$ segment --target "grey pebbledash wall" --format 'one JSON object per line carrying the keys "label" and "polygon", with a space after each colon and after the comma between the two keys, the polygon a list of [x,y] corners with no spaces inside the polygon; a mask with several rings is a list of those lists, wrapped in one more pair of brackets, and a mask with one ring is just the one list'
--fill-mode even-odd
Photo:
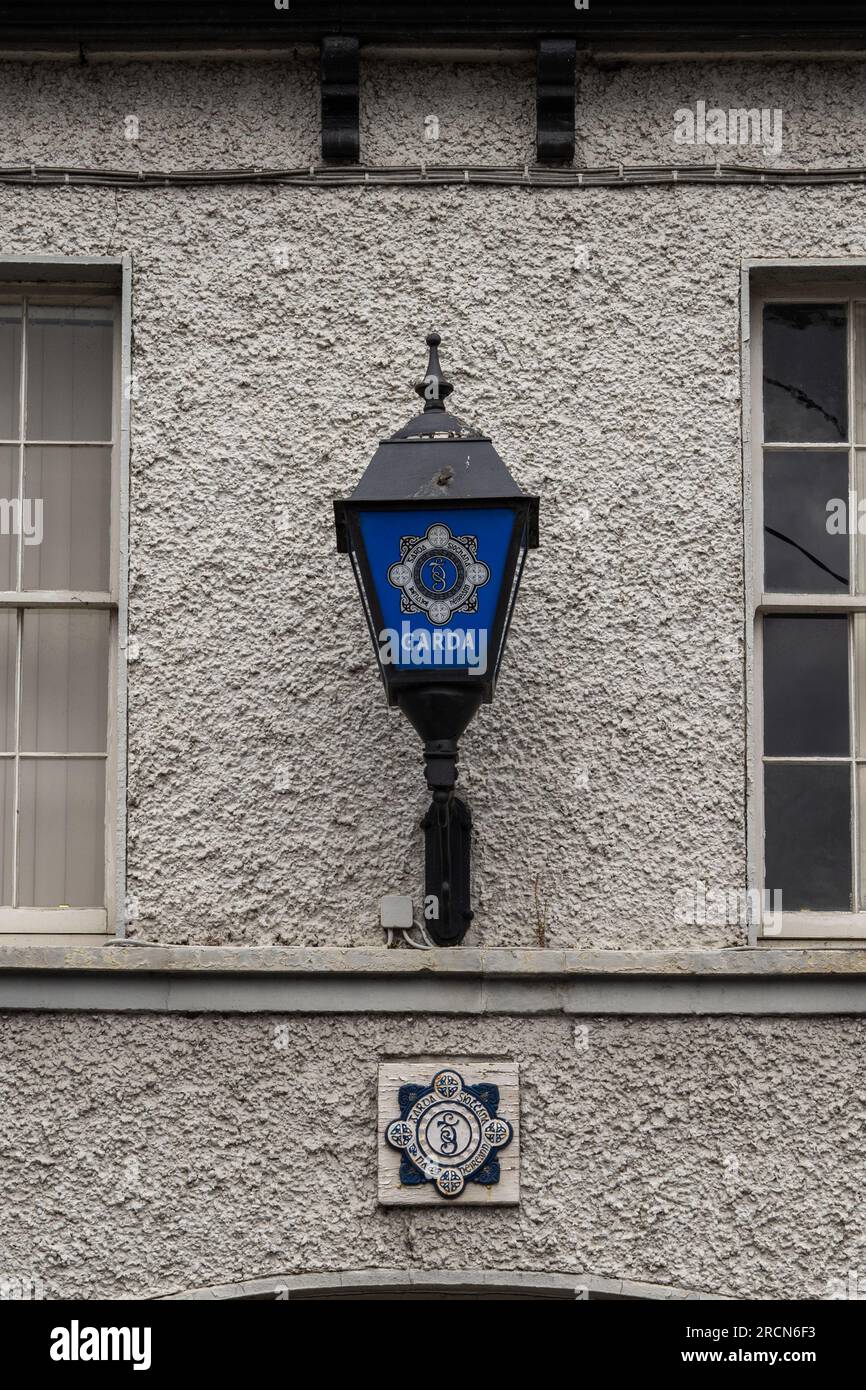
{"label": "grey pebbledash wall", "polygon": [[[541,916],[551,947],[717,947],[743,942],[741,926],[691,928],[675,920],[675,895],[699,880],[734,889],[745,882],[743,616],[739,275],[744,258],[866,256],[866,188],[440,189],[0,189],[0,248],[8,254],[132,255],[135,389],[131,469],[131,629],[141,655],[129,668],[129,893],[140,913],[129,934],[162,943],[379,945],[378,900],[387,891],[420,894],[423,776],[416,736],[386,710],[347,562],[335,556],[330,499],[351,488],[379,440],[409,418],[427,329],[441,330],[456,414],[487,429],[523,487],[542,494],[542,546],[529,563],[496,704],[480,714],[465,741],[461,775],[476,816],[476,920],[467,944],[535,946]],[[762,1298],[825,1297],[866,1263],[860,1154],[864,1028],[860,1018],[173,1015],[8,1012],[0,1015],[1,1274],[33,1275],[48,1297],[157,1296],[246,1278],[351,1268],[542,1269]],[[1,161],[148,168],[307,166],[318,161],[316,59],[301,53],[294,63],[5,65],[0,72]],[[696,104],[783,109],[782,165],[858,163],[866,134],[863,67],[841,64],[679,64],[579,72],[577,163],[758,162],[755,150],[674,146],[674,112]],[[517,1210],[384,1210],[376,1207],[376,1069],[381,1058],[434,1052],[514,1057],[521,1065],[522,1201]],[[362,153],[370,163],[522,163],[533,158],[534,69],[523,61],[409,64],[362,61]],[[139,141],[124,139],[126,115],[138,115]],[[424,140],[428,115],[439,116],[439,142]],[[152,953],[109,947],[113,959]]]}
{"label": "grey pebbledash wall", "polygon": [[[356,1268],[535,1269],[628,1278],[731,1296],[826,1298],[866,1264],[860,1143],[866,1036],[861,1020],[613,1019],[557,1020],[294,1018],[287,1048],[279,1047],[279,1017],[130,1017],[5,1014],[0,1018],[4,1079],[0,1184],[5,1212],[0,1273],[33,1276],[48,1298],[151,1297],[248,1278]],[[376,1070],[381,1057],[430,1052],[514,1057],[520,1063],[522,1148],[520,1208],[378,1208],[376,1197]]]}
{"label": "grey pebbledash wall", "polygon": [[[542,548],[530,558],[496,703],[480,714],[465,740],[461,775],[477,821],[474,945],[536,945],[541,919],[551,946],[725,946],[745,940],[740,924],[692,927],[675,920],[675,895],[700,880],[731,889],[745,883],[742,500],[741,496],[739,274],[743,257],[866,254],[866,189],[753,187],[560,190],[469,188],[306,189],[238,187],[138,190],[0,188],[0,245],[9,253],[132,254],[134,316],[130,623],[141,657],[129,667],[129,892],[139,914],[129,933],[161,942],[376,944],[379,898],[390,891],[420,895],[423,780],[419,744],[398,715],[387,713],[347,561],[335,555],[330,499],[350,489],[381,438],[409,418],[427,329],[440,330],[458,415],[487,429],[523,487],[542,494]],[[156,168],[304,165],[318,159],[315,61],[301,54],[296,63],[5,65],[0,92],[3,161]],[[705,150],[673,144],[674,111],[696,103],[784,108],[783,162],[840,163],[860,157],[866,118],[858,65],[678,65],[580,73],[578,160],[599,163],[713,158],[757,160],[755,150]],[[402,65],[371,59],[363,64],[363,154],[369,161],[518,162],[532,156],[532,67],[519,63]],[[424,120],[438,112],[440,142],[424,141]],[[126,114],[139,116],[139,142],[124,138]]]}

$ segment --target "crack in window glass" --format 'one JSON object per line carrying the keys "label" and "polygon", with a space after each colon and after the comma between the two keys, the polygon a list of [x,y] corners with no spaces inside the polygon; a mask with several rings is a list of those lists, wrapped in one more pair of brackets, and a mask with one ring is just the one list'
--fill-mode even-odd
{"label": "crack in window glass", "polygon": [[848,587],[848,579],[834,571],[796,541],[771,527],[765,525],[764,529],[765,533],[795,548],[819,568],[841,583],[847,591]]}
{"label": "crack in window glass", "polygon": [[790,385],[768,376],[764,376],[764,383],[775,387],[788,393],[799,403],[809,408],[817,411],[838,430],[840,439],[844,440],[846,431],[841,420],[836,416],[827,411],[800,388]]}

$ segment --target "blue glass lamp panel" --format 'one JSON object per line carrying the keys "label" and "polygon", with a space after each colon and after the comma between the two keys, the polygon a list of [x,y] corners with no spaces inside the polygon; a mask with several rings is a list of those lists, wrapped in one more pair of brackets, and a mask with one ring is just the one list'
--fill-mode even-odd
{"label": "blue glass lamp panel", "polygon": [[520,584],[527,552],[526,537],[526,531],[524,527],[517,554],[517,560],[511,585],[511,590],[508,600],[494,668],[494,676],[498,675]]}
{"label": "blue glass lamp panel", "polygon": [[360,511],[359,518],[361,534],[384,626],[377,636],[380,662],[401,671],[464,671],[485,676],[495,660],[492,638],[514,526],[514,512],[507,508],[468,507],[457,510],[424,509],[392,511]]}

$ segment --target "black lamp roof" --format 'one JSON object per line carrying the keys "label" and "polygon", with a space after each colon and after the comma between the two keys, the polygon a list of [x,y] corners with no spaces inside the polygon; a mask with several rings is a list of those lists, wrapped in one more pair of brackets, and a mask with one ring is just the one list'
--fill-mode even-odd
{"label": "black lamp roof", "polygon": [[[530,512],[528,545],[538,546],[538,498],[524,493],[510,473],[488,437],[471,428],[446,411],[443,401],[454,389],[444,377],[438,357],[439,335],[433,332],[426,337],[430,353],[426,377],[414,388],[425,400],[425,409],[388,439],[383,440],[348,501],[351,505],[414,503],[439,504],[481,502],[528,502]],[[339,551],[347,550],[345,530],[345,501],[336,501],[335,508]]]}

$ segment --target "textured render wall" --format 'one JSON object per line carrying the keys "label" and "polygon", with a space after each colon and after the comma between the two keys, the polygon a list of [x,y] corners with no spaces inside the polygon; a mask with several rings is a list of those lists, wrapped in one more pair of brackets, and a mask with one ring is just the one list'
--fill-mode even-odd
{"label": "textured render wall", "polygon": [[[318,162],[318,67],[316,55],[305,50],[288,60],[194,64],[184,63],[1,64],[4,160],[53,164],[94,162],[113,167],[230,167],[234,165],[304,165]],[[714,159],[717,152],[673,142],[674,112],[704,100],[706,108],[782,110],[782,152],[762,155],[764,163],[856,165],[862,160],[863,132],[862,67],[856,63],[676,63],[603,67],[580,63],[577,81],[577,165]],[[362,158],[370,164],[436,163],[503,164],[535,160],[535,64],[525,55],[503,53],[501,61],[411,61],[367,55],[362,62],[361,105]],[[722,160],[756,163],[754,149],[719,150]],[[125,116],[139,116],[139,140],[126,139]],[[426,117],[438,116],[438,140],[430,141]]]}
{"label": "textured render wall", "polygon": [[[121,169],[250,167],[258,164],[284,167],[314,163],[318,157],[319,88],[317,59],[306,52],[289,61],[195,64],[167,61],[156,64],[91,62],[81,66],[55,62],[0,64],[3,129],[3,164],[26,162],[48,165],[96,166]],[[126,119],[130,114],[138,117],[138,139],[128,139]]]}
{"label": "textured render wall", "polygon": [[[596,164],[685,161],[757,164],[774,166],[859,165],[863,162],[864,107],[861,93],[863,68],[860,64],[839,62],[715,63],[684,62],[653,66],[625,65],[615,70],[585,66],[578,73],[578,131],[576,163]],[[709,148],[673,142],[674,113],[682,108],[694,111],[699,100],[709,109],[781,111],[782,150],[718,146]]]}
{"label": "textured render wall", "polygon": [[391,57],[365,58],[362,65],[361,137],[363,161],[373,165],[434,164],[466,163],[471,165],[516,164],[535,161],[535,132],[536,98],[535,63],[518,54],[504,54],[502,61],[448,63],[436,61],[397,62]]}
{"label": "textured render wall", "polygon": [[[46,1297],[148,1296],[268,1274],[380,1267],[576,1270],[759,1298],[825,1297],[866,1261],[860,1146],[866,1037],[862,1020],[587,1019],[586,1047],[568,1020],[293,1018],[285,1051],[274,1046],[276,1017],[7,1016],[1,1018],[3,1103],[0,1109],[0,1275],[39,1279]],[[376,1067],[386,1054],[448,1051],[513,1055],[521,1071],[522,1203],[519,1209],[379,1209],[376,1204]]]}
{"label": "textured render wall", "polygon": [[[462,775],[477,821],[474,944],[535,944],[543,920],[550,945],[644,946],[733,944],[744,936],[739,925],[693,928],[673,920],[674,895],[698,880],[730,888],[744,884],[744,701],[738,277],[743,256],[866,254],[864,189],[674,188],[631,190],[205,188],[136,190],[0,188],[0,243],[7,252],[132,253],[134,281],[131,624],[143,654],[130,669],[129,893],[139,904],[134,934],[168,942],[375,943],[381,895],[420,891],[423,778],[416,736],[385,708],[347,561],[334,555],[330,499],[351,489],[378,441],[409,417],[427,329],[442,331],[457,414],[486,427],[523,487],[542,493],[542,549],[530,558],[496,705],[482,711],[466,738]],[[123,114],[139,114],[142,165],[300,163],[316,157],[315,70],[304,57],[295,64],[5,68],[0,96],[5,161],[138,163],[140,154],[123,137]],[[578,123],[584,157],[595,162],[693,157],[669,138],[675,108],[700,99],[764,105],[796,92],[801,157],[837,161],[844,131],[866,131],[861,67],[805,64],[802,69],[671,67],[583,73]],[[442,92],[469,105],[441,123],[442,157],[504,161],[532,148],[531,71],[516,65],[443,70]],[[369,154],[419,160],[435,74],[374,61],[364,73],[363,117]]]}
{"label": "textured render wall", "polygon": [[[701,199],[648,196],[631,203],[614,247],[609,234],[627,209],[614,193],[589,207],[564,195],[424,191],[287,195],[217,192],[175,199],[176,233],[167,233],[163,196],[119,205],[117,243],[136,229],[136,373],[132,621],[145,657],[131,672],[131,890],[142,908],[138,931],[160,939],[356,942],[375,938],[378,899],[387,891],[420,891],[421,757],[413,733],[385,709],[347,562],[334,557],[329,498],[352,487],[382,434],[407,418],[425,330],[433,323],[444,333],[461,416],[488,424],[524,487],[543,493],[545,547],[531,561],[496,707],[482,712],[465,741],[464,781],[478,821],[477,941],[535,944],[537,888],[551,943],[659,944],[676,936],[669,923],[674,889],[699,877],[735,885],[742,877],[742,695],[737,637],[741,610],[741,492],[737,421],[737,253]],[[590,246],[590,272],[574,274],[574,242]],[[274,268],[274,246],[288,246],[289,269]],[[643,216],[647,243],[632,241]]]}
{"label": "textured render wall", "polygon": [[[754,63],[733,61],[711,64],[692,62],[600,66],[580,61],[577,72],[576,165],[602,166],[692,161],[773,165],[860,165],[863,161],[862,66],[856,63]],[[382,58],[366,58],[362,72],[362,157],[371,164],[434,163],[501,164],[535,161],[535,61],[512,54],[486,63],[403,62]],[[674,141],[676,111],[695,109],[699,99],[710,109],[781,111],[781,148],[690,145]],[[439,139],[431,143],[424,118],[438,116]]]}

